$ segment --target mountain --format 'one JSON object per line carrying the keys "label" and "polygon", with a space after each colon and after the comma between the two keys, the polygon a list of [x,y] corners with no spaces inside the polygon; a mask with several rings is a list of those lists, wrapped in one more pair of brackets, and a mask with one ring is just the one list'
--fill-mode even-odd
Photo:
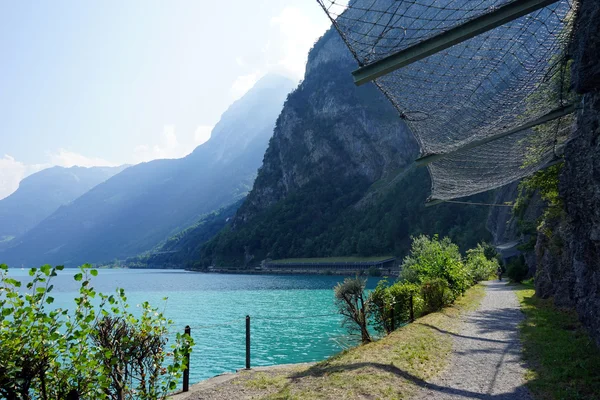
{"label": "mountain", "polygon": [[[396,110],[373,83],[358,87],[353,84],[350,72],[358,66],[336,32],[332,28],[315,45],[309,55],[304,80],[288,98],[280,116],[253,188],[229,225],[203,247],[199,260],[200,265],[254,265],[267,258],[396,254],[402,256],[410,246],[410,235],[422,233],[448,235],[464,249],[491,237],[485,228],[488,209],[484,207],[444,204],[429,208],[425,207],[431,184],[427,170],[415,168],[413,161],[418,155],[418,144]],[[489,198],[489,193],[477,197],[480,201]]]}
{"label": "mountain", "polygon": [[209,240],[223,228],[235,214],[237,210],[243,202],[244,198],[232,204],[204,216],[195,224],[169,238],[145,254],[127,259],[125,265],[132,268],[193,268],[198,266],[197,261],[199,258],[203,244]]}
{"label": "mountain", "polygon": [[95,186],[123,170],[128,166],[114,167],[98,167],[87,168],[75,166],[70,168],[54,167],[32,174],[21,181],[17,190],[9,196],[0,201],[0,241],[6,245],[14,238],[23,234],[54,212],[61,206],[74,200]]}
{"label": "mountain", "polygon": [[269,74],[262,79],[244,96],[230,106],[213,129],[211,139],[182,159],[157,160],[133,166],[94,188],[70,204],[63,206],[33,229],[21,237],[18,244],[0,254],[0,260],[10,265],[50,263],[72,266],[87,262],[102,262],[134,256],[153,248],[160,242],[195,223],[204,215],[234,202],[244,196],[251,186],[274,128],[275,122],[287,95],[294,85],[288,78]]}

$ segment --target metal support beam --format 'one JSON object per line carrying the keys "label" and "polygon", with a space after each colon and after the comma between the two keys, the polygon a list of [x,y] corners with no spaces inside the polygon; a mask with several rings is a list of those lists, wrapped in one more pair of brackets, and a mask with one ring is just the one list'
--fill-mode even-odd
{"label": "metal support beam", "polygon": [[557,2],[558,0],[516,0],[488,13],[468,21],[463,24],[425,40],[405,49],[362,67],[352,72],[355,84],[359,86],[391,72],[465,41],[521,17]]}
{"label": "metal support beam", "polygon": [[576,104],[572,104],[554,110],[543,116],[513,129],[479,140],[471,142],[464,146],[452,151],[446,153],[426,155],[415,160],[415,164],[418,166],[425,166],[431,163],[448,156],[478,147],[485,144],[534,127],[551,121],[565,116],[572,113],[576,110]]}

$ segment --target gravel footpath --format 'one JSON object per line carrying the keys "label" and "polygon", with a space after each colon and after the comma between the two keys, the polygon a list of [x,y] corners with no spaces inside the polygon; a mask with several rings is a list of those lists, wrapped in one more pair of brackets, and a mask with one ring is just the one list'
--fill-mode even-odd
{"label": "gravel footpath", "polygon": [[533,399],[524,385],[525,370],[521,357],[521,349],[518,333],[518,325],[524,317],[520,310],[519,303],[511,287],[504,282],[492,281],[486,283],[486,296],[477,310],[466,314],[460,334],[452,334],[455,338],[452,357],[447,371],[426,384],[415,398],[420,399],[482,399],[527,400]]}

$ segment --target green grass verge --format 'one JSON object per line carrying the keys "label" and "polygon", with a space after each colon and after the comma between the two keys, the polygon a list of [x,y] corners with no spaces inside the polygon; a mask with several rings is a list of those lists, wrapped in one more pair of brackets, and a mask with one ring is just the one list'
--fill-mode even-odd
{"label": "green grass verge", "polygon": [[316,258],[294,258],[274,260],[270,262],[277,263],[320,263],[343,262],[373,262],[380,261],[388,259],[393,258],[393,256],[379,256],[377,257],[338,257]]}
{"label": "green grass verge", "polygon": [[480,284],[469,290],[451,306],[436,313],[429,314],[377,341],[344,351],[324,361],[309,367],[295,367],[286,370],[246,371],[225,386],[219,389],[220,393],[226,394],[233,398],[241,397],[240,388],[243,388],[243,398],[263,399],[304,399],[342,399],[346,400],[363,399],[384,399],[391,400],[404,399],[415,393],[424,381],[440,373],[447,365],[452,349],[453,337],[443,332],[457,333],[461,326],[460,314],[477,308],[485,294],[485,288]]}
{"label": "green grass verge", "polygon": [[527,319],[521,324],[521,334],[523,345],[523,353],[529,369],[527,375],[528,385],[536,399],[550,400],[567,399],[600,399],[600,351],[579,322],[575,311],[556,308],[551,299],[547,300],[541,299],[534,296],[534,290],[531,284],[518,285],[516,292]]}

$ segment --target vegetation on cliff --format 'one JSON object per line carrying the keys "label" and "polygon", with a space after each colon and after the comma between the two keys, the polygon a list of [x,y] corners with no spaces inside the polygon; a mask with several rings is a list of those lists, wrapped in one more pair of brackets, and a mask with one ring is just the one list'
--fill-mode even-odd
{"label": "vegetation on cliff", "polygon": [[[427,170],[410,168],[394,187],[382,195],[377,197],[364,207],[356,207],[356,203],[369,191],[369,184],[364,178],[346,179],[337,179],[333,173],[325,180],[315,179],[247,222],[234,228],[228,226],[202,248],[199,267],[215,264],[259,263],[263,259],[316,257],[357,255],[368,256],[394,254],[403,257],[411,246],[410,236],[422,234],[449,236],[463,251],[476,246],[480,240],[487,240],[491,236],[484,226],[488,210],[483,207],[448,204],[427,208],[425,204],[429,189]],[[484,194],[476,198],[486,200],[490,194]],[[372,187],[387,182],[376,182]]]}

